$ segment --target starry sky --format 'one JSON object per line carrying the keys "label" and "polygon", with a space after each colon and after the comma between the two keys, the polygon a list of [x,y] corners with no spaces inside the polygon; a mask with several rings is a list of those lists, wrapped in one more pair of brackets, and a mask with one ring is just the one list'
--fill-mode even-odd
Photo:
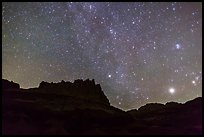
{"label": "starry sky", "polygon": [[88,2],[48,3],[32,2],[22,3],[2,3],[2,77],[20,84],[21,88],[28,88],[37,87],[41,81],[56,82],[63,80],[72,82],[77,79],[95,79],[95,82],[100,84],[102,89],[112,105],[124,110],[134,109],[151,102],[165,103],[169,101],[185,102],[189,100],[202,95],[202,3],[174,2],[175,3],[137,2],[114,3],[112,2]]}

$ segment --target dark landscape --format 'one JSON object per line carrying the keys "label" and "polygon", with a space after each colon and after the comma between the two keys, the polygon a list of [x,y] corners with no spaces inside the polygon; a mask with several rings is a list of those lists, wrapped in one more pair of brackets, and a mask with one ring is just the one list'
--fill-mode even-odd
{"label": "dark landscape", "polygon": [[63,81],[59,83],[53,83],[41,82],[38,88],[21,89],[19,84],[2,79],[3,90],[2,95],[3,102],[2,119],[3,124],[2,129],[4,135],[21,135],[25,134],[40,135],[52,134],[53,135],[68,135],[72,134],[83,135],[108,135],[131,135],[160,134],[167,135],[171,134],[176,135],[202,135],[202,97],[198,97],[183,104],[174,102],[169,102],[165,104],[151,103],[141,107],[137,110],[123,111],[110,105],[109,101],[103,91],[99,84],[95,84],[95,80],[76,80],[72,83]]}

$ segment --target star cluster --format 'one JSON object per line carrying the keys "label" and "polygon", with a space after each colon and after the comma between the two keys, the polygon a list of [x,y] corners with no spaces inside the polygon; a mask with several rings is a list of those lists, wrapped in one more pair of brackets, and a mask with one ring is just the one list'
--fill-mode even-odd
{"label": "star cluster", "polygon": [[72,2],[34,3],[29,2],[25,3],[2,3],[2,68],[3,78],[14,81],[20,84],[22,88],[26,88],[37,87],[41,81],[58,82],[62,80],[69,81],[73,81],[76,79],[94,79],[97,83],[101,84],[102,88],[112,105],[126,110],[139,107],[150,102],[159,102],[163,103],[170,101],[184,102],[188,100],[202,95],[202,3],[181,3],[177,2],[171,3],[159,3],[151,2],[143,3],[139,2],[125,3],[114,3],[108,2],[104,3],[82,2],[76,3]]}

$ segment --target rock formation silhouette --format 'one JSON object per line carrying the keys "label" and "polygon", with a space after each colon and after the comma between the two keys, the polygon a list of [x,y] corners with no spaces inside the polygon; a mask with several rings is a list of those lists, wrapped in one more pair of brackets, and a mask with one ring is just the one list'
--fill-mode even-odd
{"label": "rock formation silhouette", "polygon": [[2,80],[3,87],[2,94],[2,131],[4,135],[15,134],[19,135],[28,134],[52,134],[59,135],[80,134],[91,135],[89,134],[122,135],[164,134],[166,135],[171,134],[191,134],[193,135],[202,134],[202,97],[189,101],[183,104],[174,102],[169,102],[165,104],[153,103],[147,104],[138,109],[132,110],[126,112],[114,107],[110,105],[109,101],[103,92],[101,87],[99,84],[95,84],[95,81],[88,79],[84,81],[79,79],[72,83],[63,81],[56,83],[41,82],[38,88],[23,89],[19,88],[19,84],[5,80]]}
{"label": "rock formation silhouette", "polygon": [[12,82],[14,81],[7,81],[9,80],[2,79],[2,88],[5,89],[20,89],[20,85],[17,83]]}
{"label": "rock formation silhouette", "polygon": [[76,80],[75,79],[74,83],[62,81],[59,83],[50,83],[42,81],[39,86],[39,89],[44,91],[45,92],[53,93],[58,94],[68,95],[72,96],[76,98],[80,98],[89,101],[91,101],[99,103],[106,105],[110,105],[109,101],[103,92],[100,85],[95,83],[94,79],[92,80],[87,79],[87,80],[84,81],[80,79]]}

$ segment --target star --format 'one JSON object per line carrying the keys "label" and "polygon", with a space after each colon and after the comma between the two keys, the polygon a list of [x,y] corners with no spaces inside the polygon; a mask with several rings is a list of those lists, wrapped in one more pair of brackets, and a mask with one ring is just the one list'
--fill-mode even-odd
{"label": "star", "polygon": [[174,94],[175,93],[175,89],[173,88],[169,88],[169,93]]}
{"label": "star", "polygon": [[90,11],[92,9],[92,5],[89,5]]}
{"label": "star", "polygon": [[194,80],[192,80],[192,83],[195,87],[196,85],[196,81]]}
{"label": "star", "polygon": [[176,49],[180,49],[181,48],[180,44],[176,44]]}

